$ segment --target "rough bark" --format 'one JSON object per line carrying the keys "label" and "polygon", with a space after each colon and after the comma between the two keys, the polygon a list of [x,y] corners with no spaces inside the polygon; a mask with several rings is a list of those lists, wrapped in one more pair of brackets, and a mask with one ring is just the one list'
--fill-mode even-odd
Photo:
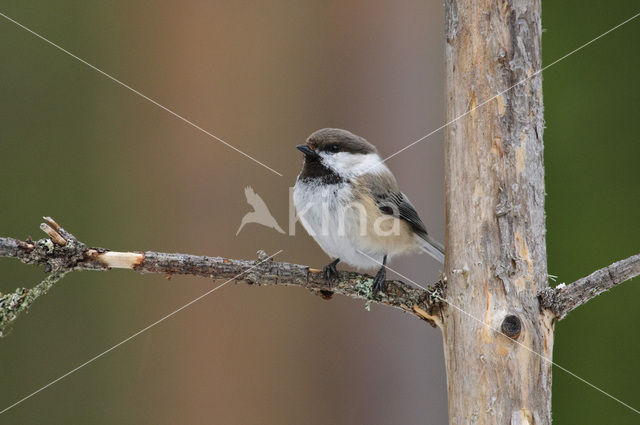
{"label": "rough bark", "polygon": [[[443,307],[443,334],[448,383],[450,424],[551,424],[551,364],[512,340],[507,335],[544,357],[551,359],[553,340],[553,315],[541,309],[536,294],[547,287],[547,271],[545,242],[542,83],[540,74],[527,78],[541,68],[541,39],[540,0],[493,1],[489,0],[446,0],[446,87],[447,121],[456,120],[445,131],[446,254],[447,302],[452,305]],[[473,109],[502,91],[503,93],[480,108]],[[464,309],[471,317],[454,306]],[[462,119],[454,120],[469,111]]]}
{"label": "rough bark", "polygon": [[559,285],[554,288],[546,288],[539,294],[541,306],[554,314],[558,320],[562,319],[571,311],[587,302],[593,298],[621,283],[640,275],[640,254],[638,254],[610,265],[572,283],[568,285]]}
{"label": "rough bark", "polygon": [[51,219],[47,217],[40,228],[50,237],[36,241],[22,241],[11,238],[0,238],[0,257],[14,257],[25,263],[43,265],[51,275],[32,289],[19,288],[11,294],[0,295],[0,336],[40,296],[45,294],[65,273],[76,270],[109,270],[113,268],[131,269],[141,273],[159,273],[169,275],[179,274],[198,276],[214,279],[230,279],[256,285],[300,286],[328,300],[335,294],[367,301],[367,305],[373,302],[393,306],[427,321],[434,326],[439,320],[434,311],[441,301],[442,285],[439,281],[428,291],[412,287],[400,281],[390,280],[386,282],[386,290],[373,297],[372,290],[373,279],[365,274],[350,272],[340,272],[339,277],[330,283],[323,278],[321,270],[302,265],[274,261],[260,250],[257,260],[241,260],[185,254],[153,252],[118,252],[100,248],[91,248],[81,242]]}

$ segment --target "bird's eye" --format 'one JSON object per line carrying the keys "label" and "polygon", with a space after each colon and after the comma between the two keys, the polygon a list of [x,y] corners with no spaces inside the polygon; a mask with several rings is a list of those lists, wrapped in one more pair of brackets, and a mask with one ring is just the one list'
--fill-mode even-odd
{"label": "bird's eye", "polygon": [[339,150],[339,146],[337,144],[333,144],[331,147],[331,151],[334,152],[338,152]]}

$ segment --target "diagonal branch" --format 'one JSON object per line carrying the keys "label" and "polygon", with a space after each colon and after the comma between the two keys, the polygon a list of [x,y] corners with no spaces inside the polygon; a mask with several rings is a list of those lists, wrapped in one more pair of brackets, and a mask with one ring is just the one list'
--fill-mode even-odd
{"label": "diagonal branch", "polygon": [[45,294],[68,272],[65,271],[55,271],[50,274],[41,282],[31,289],[19,288],[10,294],[0,296],[0,337],[5,336],[13,323],[21,314],[28,311],[31,305],[36,299]]}
{"label": "diagonal branch", "polygon": [[[46,272],[53,272],[44,282],[34,288],[26,290],[21,288],[12,293],[0,296],[0,337],[5,328],[18,317],[19,313],[28,309],[31,304],[67,272],[78,270],[94,270],[105,271],[114,268],[131,269],[141,273],[159,273],[169,275],[177,274],[198,276],[213,279],[232,279],[249,284],[261,285],[300,286],[328,300],[335,294],[367,301],[367,306],[372,302],[393,306],[427,321],[434,326],[439,319],[433,314],[442,296],[443,285],[440,281],[429,291],[414,288],[400,281],[386,281],[387,291],[372,295],[372,278],[365,274],[342,271],[334,282],[327,282],[323,277],[322,270],[314,269],[307,266],[270,260],[263,251],[259,251],[257,260],[241,260],[185,254],[148,251],[144,252],[120,252],[99,248],[90,248],[61,227],[51,218],[46,217],[41,229],[50,237],[35,242],[31,240],[23,241],[11,238],[0,238],[0,257],[11,257],[19,259],[24,263],[44,265]],[[37,289],[47,281],[45,291]]]}
{"label": "diagonal branch", "polygon": [[626,259],[614,263],[607,267],[598,270],[585,277],[580,279],[569,285],[560,285],[554,288],[547,288],[539,293],[539,297],[542,308],[550,310],[556,317],[559,320],[563,319],[569,312],[615,286],[628,280],[640,275],[640,253]]}

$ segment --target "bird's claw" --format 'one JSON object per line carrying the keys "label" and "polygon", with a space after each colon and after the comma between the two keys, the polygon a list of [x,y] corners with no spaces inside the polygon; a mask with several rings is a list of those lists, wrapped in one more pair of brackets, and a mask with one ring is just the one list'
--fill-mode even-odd
{"label": "bird's claw", "polygon": [[339,259],[338,259],[323,267],[323,275],[325,279],[326,280],[330,281],[335,279],[338,277],[339,273],[336,268],[337,262],[338,264]]}
{"label": "bird's claw", "polygon": [[380,291],[385,291],[386,287],[386,268],[383,266],[378,272],[375,277],[373,283],[373,292],[374,296]]}

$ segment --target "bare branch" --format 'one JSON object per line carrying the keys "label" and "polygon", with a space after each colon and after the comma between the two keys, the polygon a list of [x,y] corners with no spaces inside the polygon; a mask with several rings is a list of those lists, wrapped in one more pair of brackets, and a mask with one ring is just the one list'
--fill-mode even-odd
{"label": "bare branch", "polygon": [[561,285],[554,288],[547,288],[539,293],[539,297],[542,308],[550,310],[556,317],[559,320],[563,319],[569,312],[615,286],[628,280],[640,275],[640,253],[626,259],[614,263],[607,267],[598,270],[585,277],[565,286]]}
{"label": "bare branch", "polygon": [[[114,268],[131,269],[141,273],[159,273],[169,275],[177,274],[198,276],[214,279],[234,279],[239,282],[258,285],[300,286],[326,299],[338,294],[357,299],[393,306],[427,321],[434,327],[440,320],[433,314],[442,297],[443,284],[439,282],[429,291],[414,288],[400,281],[387,281],[386,293],[372,294],[372,279],[369,275],[343,271],[335,281],[329,283],[323,278],[322,271],[307,266],[269,260],[263,251],[259,251],[257,260],[242,260],[174,253],[148,252],[120,252],[99,248],[89,248],[47,216],[41,228],[50,238],[33,241],[23,241],[11,238],[0,238],[0,257],[11,257],[19,259],[24,263],[45,265],[45,271],[53,273],[39,285],[30,290],[20,289],[13,293],[0,297],[0,318],[11,317],[6,324],[13,322],[17,316],[14,312],[16,306],[10,307],[10,300],[31,293],[38,293],[36,297],[20,304],[20,312],[28,308],[37,297],[43,294],[66,273],[75,270],[96,270],[105,271]],[[46,282],[46,290],[38,292],[37,288]],[[0,336],[5,325],[5,321],[0,321]]]}

